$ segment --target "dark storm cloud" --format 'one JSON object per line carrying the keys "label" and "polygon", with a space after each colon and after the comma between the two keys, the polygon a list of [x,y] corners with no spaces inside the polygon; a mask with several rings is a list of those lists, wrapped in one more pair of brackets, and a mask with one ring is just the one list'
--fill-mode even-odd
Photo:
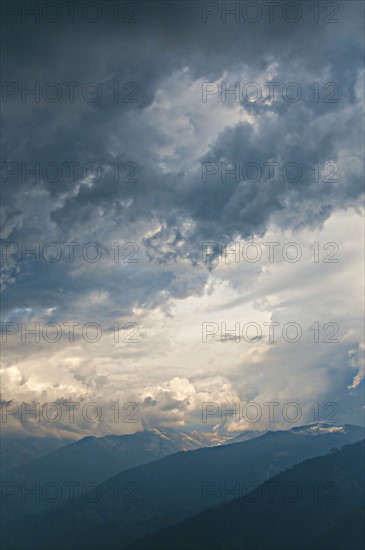
{"label": "dark storm cloud", "polygon": [[[149,259],[156,258],[156,250],[161,262],[184,256],[196,262],[197,256],[191,250],[199,250],[201,240],[229,239],[236,234],[246,236],[264,232],[270,220],[277,215],[282,224],[318,224],[334,210],[356,200],[362,190],[361,172],[344,173],[340,184],[313,183],[307,174],[296,184],[280,181],[274,184],[267,181],[222,184],[218,176],[203,184],[201,176],[201,162],[242,162],[246,159],[262,164],[272,159],[283,163],[298,160],[304,165],[339,160],[340,151],[355,151],[361,132],[361,122],[356,111],[355,83],[361,67],[360,3],[341,3],[339,22],[334,24],[313,23],[309,10],[303,9],[303,19],[292,24],[279,17],[271,24],[266,16],[256,24],[228,22],[223,25],[217,15],[202,23],[201,3],[185,2],[141,2],[138,23],[121,26],[107,19],[93,25],[77,18],[74,24],[27,23],[15,25],[11,16],[5,30],[4,76],[6,81],[33,83],[63,82],[99,83],[103,91],[101,99],[94,103],[86,102],[77,92],[74,104],[63,97],[58,103],[33,102],[31,95],[23,104],[18,95],[10,96],[4,105],[6,138],[4,160],[32,167],[36,161],[42,166],[52,161],[63,168],[58,182],[43,178],[36,184],[30,175],[23,182],[18,172],[3,183],[3,199],[7,239],[18,242],[26,237],[28,241],[71,239],[83,241],[110,234],[117,228],[148,226],[153,220],[165,226],[153,237],[154,249],[150,238],[144,239]],[[296,81],[305,86],[324,78],[340,84],[339,103],[315,103],[306,97],[295,105],[280,101],[267,105],[245,103],[244,107],[254,118],[254,125],[239,122],[234,128],[224,128],[201,160],[194,159],[188,169],[162,173],[152,148],[170,145],[161,127],[144,124],[144,113],[168,78],[186,66],[193,79],[214,80],[240,71],[246,81],[257,81],[258,74],[274,63],[272,80],[280,82]],[[35,292],[47,296],[47,291],[40,282],[47,278],[46,286],[52,294],[68,273],[59,266],[47,277],[45,268],[36,265],[34,275],[25,286],[27,293],[36,280]],[[82,168],[89,161],[103,168],[102,176],[90,185],[79,185],[81,167],[72,181],[67,176],[64,162],[79,162]],[[111,85],[117,81],[121,84],[133,82],[138,88],[138,101],[134,103],[115,102]],[[139,167],[137,182],[116,181],[110,167],[116,163],[122,169],[130,161]],[[190,219],[195,227],[184,240],[180,234],[180,225]],[[83,287],[97,288],[97,283],[86,276]],[[66,281],[77,293],[81,291],[76,279]],[[104,274],[101,286],[115,292]],[[169,286],[173,276],[167,274],[159,280]],[[216,104],[210,104],[210,116],[215,117]],[[227,89],[235,82],[227,76]],[[9,300],[15,299],[9,286]]]}

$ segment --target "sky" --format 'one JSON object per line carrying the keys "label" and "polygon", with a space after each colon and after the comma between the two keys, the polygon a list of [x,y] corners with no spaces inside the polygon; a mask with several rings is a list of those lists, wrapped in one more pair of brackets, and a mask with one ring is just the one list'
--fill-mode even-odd
{"label": "sky", "polygon": [[3,2],[2,171],[1,234],[2,272],[2,420],[4,433],[67,437],[130,433],[153,426],[233,433],[253,429],[281,429],[318,420],[362,424],[364,411],[363,274],[363,146],[364,38],[362,1],[324,3],[200,2],[196,1],[82,2],[72,7],[65,2]]}

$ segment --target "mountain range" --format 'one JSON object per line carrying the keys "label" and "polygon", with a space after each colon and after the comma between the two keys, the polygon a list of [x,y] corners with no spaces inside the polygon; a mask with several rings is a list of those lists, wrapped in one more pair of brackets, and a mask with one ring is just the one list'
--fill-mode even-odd
{"label": "mountain range", "polygon": [[[186,451],[216,444],[216,438],[196,431],[187,432],[166,428],[155,428],[126,435],[111,435],[102,437],[88,436],[83,438],[78,441],[69,443],[50,452],[28,461],[22,456],[21,464],[17,460],[12,468],[9,464],[10,460],[6,460],[6,467],[2,469],[2,482],[13,483],[27,487],[33,487],[38,484],[42,487],[52,484],[61,484],[65,482],[73,484],[73,493],[77,496],[86,484],[98,484],[114,475],[127,469],[151,462],[180,451]],[[21,491],[17,491],[14,495],[10,494],[6,496],[5,514],[7,519],[27,513],[41,511],[50,505],[49,499],[22,499]],[[30,449],[42,449],[41,444],[38,448],[35,444]],[[52,441],[49,445],[57,445]]]}
{"label": "mountain range", "polygon": [[54,548],[61,550],[83,549],[88,550],[103,548],[121,549],[156,531],[188,519],[199,513],[222,504],[237,497],[237,485],[241,496],[251,489],[293,466],[311,458],[325,455],[333,449],[361,440],[364,435],[363,429],[357,426],[317,424],[289,430],[269,432],[242,442],[175,453],[146,464],[124,470],[102,482],[96,491],[98,497],[93,502],[82,494],[73,502],[59,503],[38,515],[24,516],[13,521],[8,521],[3,533],[9,548],[25,549]]}
{"label": "mountain range", "polygon": [[183,522],[161,530],[129,546],[128,550],[198,550],[204,549],[215,550],[310,550],[318,549],[345,550],[361,550],[364,545],[364,442],[358,442],[320,457],[309,459],[273,477],[242,497],[188,519]]}

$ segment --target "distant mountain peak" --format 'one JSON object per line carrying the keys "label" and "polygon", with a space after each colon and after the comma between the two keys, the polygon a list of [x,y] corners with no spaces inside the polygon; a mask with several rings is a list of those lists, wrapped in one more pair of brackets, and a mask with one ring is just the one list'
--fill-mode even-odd
{"label": "distant mountain peak", "polygon": [[291,428],[290,431],[295,434],[303,434],[316,436],[321,435],[328,433],[345,433],[347,428],[347,424],[342,424],[336,425],[334,424],[317,422],[312,424]]}

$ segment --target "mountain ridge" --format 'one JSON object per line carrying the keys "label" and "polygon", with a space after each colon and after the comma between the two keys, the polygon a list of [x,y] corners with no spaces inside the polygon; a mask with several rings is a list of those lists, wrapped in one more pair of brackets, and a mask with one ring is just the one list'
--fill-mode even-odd
{"label": "mountain ridge", "polygon": [[[212,550],[289,550],[293,548],[300,550],[348,549],[355,550],[363,547],[364,535],[361,531],[360,522],[364,517],[358,512],[364,508],[364,441],[360,441],[321,456],[308,459],[291,467],[263,483],[253,491],[237,499],[207,510],[180,523],[166,527],[127,546],[126,550],[194,550],[208,547]],[[283,497],[284,491],[280,492],[277,487],[289,487],[291,483],[300,488],[301,494],[297,499]],[[348,532],[347,516],[353,522],[353,535]],[[333,546],[334,541],[342,538],[341,546]],[[309,518],[311,518],[311,529],[306,534]],[[271,484],[270,492],[262,489]],[[322,493],[316,491],[318,483]],[[296,532],[300,533],[299,541]]]}
{"label": "mountain ridge", "polygon": [[[294,434],[287,430],[278,430],[241,443],[202,448],[192,451],[178,452],[150,463],[126,470],[104,481],[100,486],[102,497],[95,503],[86,502],[79,497],[75,502],[33,517],[21,519],[22,533],[18,521],[8,527],[22,549],[25,539],[27,549],[39,547],[40,542],[45,548],[54,547],[65,534],[69,544],[59,549],[93,550],[105,547],[118,549],[151,532],[183,520],[219,503],[219,494],[212,495],[208,502],[202,502],[202,487],[205,482],[230,486],[238,481],[259,484],[288,468],[306,459],[325,454],[335,447],[340,447],[364,438],[364,430],[360,427],[344,424],[344,430],[325,433],[315,437],[311,434]],[[136,487],[137,499],[132,502],[124,498],[114,501],[110,491],[117,486],[126,497],[126,487]]]}

